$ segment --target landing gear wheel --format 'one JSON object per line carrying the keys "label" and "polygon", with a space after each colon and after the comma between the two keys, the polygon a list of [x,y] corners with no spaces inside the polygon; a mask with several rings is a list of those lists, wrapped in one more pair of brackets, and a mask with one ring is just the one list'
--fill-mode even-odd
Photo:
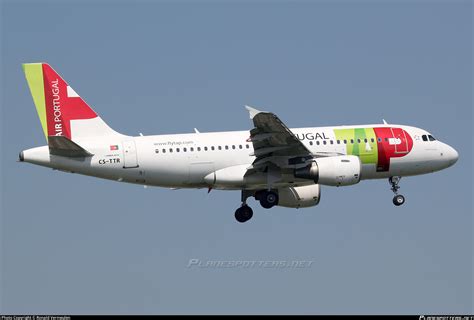
{"label": "landing gear wheel", "polygon": [[235,217],[238,222],[243,223],[251,219],[253,215],[253,211],[249,206],[245,205],[241,206],[243,207],[238,208],[235,212]]}
{"label": "landing gear wheel", "polygon": [[393,203],[395,206],[399,206],[404,204],[405,203],[405,199],[403,195],[395,195],[393,199]]}
{"label": "landing gear wheel", "polygon": [[399,183],[401,179],[401,177],[399,176],[393,176],[389,178],[389,182],[391,186],[391,189],[392,191],[395,195],[393,199],[393,204],[396,206],[400,206],[404,204],[405,203],[405,199],[404,196],[398,194],[398,190],[400,189]]}
{"label": "landing gear wheel", "polygon": [[259,198],[260,203],[263,208],[269,209],[278,204],[279,199],[278,194],[272,191],[266,191],[262,193]]}

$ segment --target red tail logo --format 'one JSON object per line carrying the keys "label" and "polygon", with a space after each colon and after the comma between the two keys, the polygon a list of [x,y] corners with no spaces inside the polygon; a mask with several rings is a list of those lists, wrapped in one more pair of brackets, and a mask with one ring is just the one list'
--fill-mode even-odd
{"label": "red tail logo", "polygon": [[48,136],[65,136],[71,139],[71,120],[90,119],[97,117],[97,115],[67,83],[47,64],[43,64],[44,89],[45,93],[46,115],[48,127]]}

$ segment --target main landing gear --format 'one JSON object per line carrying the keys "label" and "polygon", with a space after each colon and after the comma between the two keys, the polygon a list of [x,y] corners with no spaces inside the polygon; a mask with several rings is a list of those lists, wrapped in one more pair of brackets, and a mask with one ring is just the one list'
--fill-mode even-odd
{"label": "main landing gear", "polygon": [[389,178],[389,182],[391,186],[391,189],[395,195],[393,199],[393,204],[396,206],[400,206],[404,204],[405,203],[405,199],[403,195],[399,195],[398,192],[398,191],[400,188],[399,183],[401,179],[402,178],[398,176],[394,176]]}
{"label": "main landing gear", "polygon": [[251,219],[253,215],[253,210],[248,206],[246,202],[249,197],[254,196],[256,200],[258,200],[263,208],[269,209],[276,205],[278,205],[279,197],[277,193],[273,191],[268,191],[264,190],[255,192],[246,190],[242,190],[242,197],[241,195],[242,204],[240,208],[235,211],[235,217],[238,222],[242,223],[247,221]]}
{"label": "main landing gear", "polygon": [[246,202],[249,197],[253,196],[253,192],[246,190],[242,190],[241,197],[242,204],[240,208],[238,208],[235,212],[235,217],[238,222],[243,223],[251,219],[253,215],[253,211],[251,207],[248,206]]}
{"label": "main landing gear", "polygon": [[279,199],[278,194],[272,191],[268,191],[264,190],[266,191],[260,191],[256,192],[255,197],[257,201],[258,199],[260,203],[263,208],[268,209],[269,209],[278,204]]}
{"label": "main landing gear", "polygon": [[235,211],[235,217],[238,222],[243,223],[251,219],[253,215],[253,211],[251,207],[250,207],[246,204],[242,204],[242,206]]}

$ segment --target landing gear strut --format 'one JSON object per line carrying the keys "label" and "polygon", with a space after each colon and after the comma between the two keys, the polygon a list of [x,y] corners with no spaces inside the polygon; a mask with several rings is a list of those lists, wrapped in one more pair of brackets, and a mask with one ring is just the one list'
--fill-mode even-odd
{"label": "landing gear strut", "polygon": [[398,191],[400,188],[399,183],[401,179],[402,178],[398,176],[394,176],[389,178],[389,182],[391,186],[391,189],[395,195],[393,199],[393,203],[395,206],[399,206],[404,204],[405,203],[405,199],[403,195],[399,195],[398,192]]}
{"label": "landing gear strut", "polygon": [[251,219],[253,215],[253,211],[251,207],[249,207],[246,203],[247,198],[251,196],[253,194],[252,193],[245,190],[242,190],[242,194],[241,199],[242,199],[242,203],[241,207],[236,210],[235,213],[235,217],[238,222],[243,223]]}

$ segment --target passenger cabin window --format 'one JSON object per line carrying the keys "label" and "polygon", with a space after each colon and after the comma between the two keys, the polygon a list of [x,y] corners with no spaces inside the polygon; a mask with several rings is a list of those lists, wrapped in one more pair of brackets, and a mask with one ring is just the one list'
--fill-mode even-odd
{"label": "passenger cabin window", "polygon": [[192,148],[191,146],[190,151],[193,152],[194,150],[193,146]]}
{"label": "passenger cabin window", "polygon": [[313,141],[311,141],[308,143],[312,146],[313,145]]}
{"label": "passenger cabin window", "polygon": [[246,148],[249,149],[249,145],[247,143]]}
{"label": "passenger cabin window", "polygon": [[162,152],[165,153],[166,153],[166,149],[162,149]]}
{"label": "passenger cabin window", "polygon": [[333,140],[330,140],[330,144],[332,145],[333,144]]}
{"label": "passenger cabin window", "polygon": [[316,141],[316,144],[319,145],[320,145],[320,141]]}
{"label": "passenger cabin window", "polygon": [[215,147],[213,146],[211,146],[211,150],[214,151],[215,149]]}
{"label": "passenger cabin window", "polygon": [[197,151],[201,151],[201,148],[199,147],[197,147]]}
{"label": "passenger cabin window", "polygon": [[340,144],[340,140],[337,140],[337,144]]}
{"label": "passenger cabin window", "polygon": [[155,153],[159,153],[159,150],[157,149],[155,149]]}
{"label": "passenger cabin window", "polygon": [[218,150],[221,150],[223,148],[220,146],[218,146]]}
{"label": "passenger cabin window", "polygon": [[242,145],[239,145],[239,149],[242,149]]}

